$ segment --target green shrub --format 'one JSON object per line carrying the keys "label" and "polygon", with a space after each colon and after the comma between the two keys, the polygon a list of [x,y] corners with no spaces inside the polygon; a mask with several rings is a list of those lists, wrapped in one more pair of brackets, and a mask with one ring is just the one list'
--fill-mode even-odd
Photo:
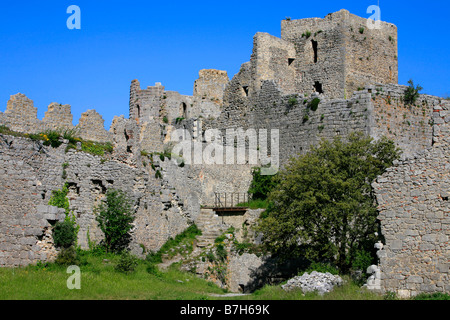
{"label": "green shrub", "polygon": [[153,275],[157,277],[161,277],[163,276],[162,272],[159,271],[158,267],[154,264],[149,264],[146,269],[146,270],[148,273]]}
{"label": "green shrub", "polygon": [[66,129],[68,130],[64,130],[61,134],[63,139],[68,140],[69,142],[69,144],[76,145],[77,142],[81,142],[81,139],[76,136],[77,132],[75,129]]}
{"label": "green shrub", "polygon": [[225,248],[222,244],[218,244],[216,248],[216,254],[218,259],[222,262],[226,261],[228,254]]}
{"label": "green shrub", "polygon": [[298,102],[297,98],[293,97],[291,97],[290,99],[289,97],[288,104],[291,108],[292,107],[298,104]]}
{"label": "green shrub", "polygon": [[359,33],[362,34],[365,32],[365,28],[361,27],[359,30]]}
{"label": "green shrub", "polygon": [[89,141],[83,141],[82,144],[82,151],[93,155],[104,156],[106,152],[108,153],[112,153],[113,151],[113,147],[111,143],[101,143]]}
{"label": "green shrub", "polygon": [[65,209],[66,215],[70,214],[69,213],[69,201],[67,197],[69,191],[68,190],[68,186],[66,183],[61,190],[54,190],[52,191],[52,195],[50,199],[48,204],[59,208]]}
{"label": "green shrub", "polygon": [[53,237],[55,246],[64,248],[68,248],[74,244],[76,240],[76,230],[74,226],[71,222],[66,220],[67,221],[61,222],[57,222],[54,227],[53,230]]}
{"label": "green shrub", "polygon": [[312,110],[313,111],[317,111],[319,104],[321,100],[319,98],[315,98],[308,104],[308,108]]}
{"label": "green shrub", "polygon": [[314,271],[322,273],[330,273],[334,275],[338,275],[339,274],[339,270],[334,266],[329,263],[314,262],[310,264],[310,265],[302,274],[306,272],[309,273],[313,272]]}
{"label": "green shrub", "polygon": [[163,118],[163,122],[167,124],[169,121],[167,117],[168,116],[164,116]]}
{"label": "green shrub", "polygon": [[65,248],[66,247],[61,248],[61,249],[55,261],[57,264],[66,266],[71,265],[78,265],[80,264],[80,260],[78,257],[75,247],[72,244],[72,246]]}
{"label": "green shrub", "polygon": [[301,257],[317,262],[328,261],[339,268],[340,272],[345,273],[351,270],[356,252],[362,248],[365,243],[375,243],[379,239],[376,235],[379,225],[375,222],[378,212],[376,208],[372,183],[378,176],[385,172],[400,155],[400,151],[394,142],[384,137],[377,141],[361,132],[348,134],[344,141],[341,137],[336,137],[332,140],[322,140],[318,146],[313,146],[308,153],[291,159],[290,163],[277,174],[276,180],[278,185],[269,195],[269,201],[275,204],[268,216],[259,222],[255,231],[262,233],[264,245],[268,251],[286,258]]}
{"label": "green shrub", "polygon": [[253,178],[250,186],[248,191],[251,196],[252,200],[266,200],[269,194],[276,186],[275,180],[273,175],[261,175],[261,168],[253,168],[252,173]]}
{"label": "green shrub", "polygon": [[309,115],[307,114],[306,113],[303,117],[302,122],[305,123],[309,120]]}
{"label": "green shrub", "polygon": [[107,251],[119,252],[125,249],[131,240],[130,230],[133,228],[133,224],[135,217],[131,202],[128,197],[123,191],[111,189],[106,192],[106,200],[94,209],[94,211],[97,215],[96,220],[104,234],[104,243]]}
{"label": "green shrub", "polygon": [[161,251],[159,251],[155,253],[154,252],[148,253],[146,257],[146,261],[151,264],[155,264],[162,263],[162,255]]}
{"label": "green shrub", "polygon": [[373,264],[373,258],[371,253],[366,251],[363,249],[357,251],[353,260],[352,265],[353,270],[360,270],[364,272],[369,267]]}
{"label": "green shrub", "polygon": [[409,87],[405,90],[404,97],[404,101],[406,105],[411,105],[417,102],[418,97],[419,99],[420,93],[418,93],[424,89],[419,85],[418,84],[415,88],[414,83],[412,79],[408,81]]}
{"label": "green shrub", "polygon": [[225,235],[220,235],[222,236],[217,237],[214,242],[217,244],[219,244],[223,242],[224,242],[225,238],[226,239]]}
{"label": "green shrub", "polygon": [[62,143],[61,139],[62,137],[60,133],[56,131],[50,130],[47,131],[43,133],[44,141],[44,145],[48,146],[52,146],[54,148],[58,148]]}
{"label": "green shrub", "polygon": [[123,273],[133,273],[136,269],[138,265],[138,260],[139,259],[134,256],[128,251],[124,250],[121,254],[118,262],[116,266],[115,267],[116,270]]}

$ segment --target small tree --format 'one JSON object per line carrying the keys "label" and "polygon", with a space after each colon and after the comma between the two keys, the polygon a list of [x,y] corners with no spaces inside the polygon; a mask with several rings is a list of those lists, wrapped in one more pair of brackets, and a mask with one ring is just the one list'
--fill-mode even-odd
{"label": "small tree", "polygon": [[423,88],[419,85],[418,84],[415,88],[414,83],[412,79],[408,81],[409,86],[405,91],[404,100],[406,105],[410,105],[414,104],[417,100],[419,98],[420,94],[419,92],[423,90]]}
{"label": "small tree", "polygon": [[371,184],[377,176],[383,173],[400,154],[393,142],[385,139],[375,142],[370,138],[360,134],[351,134],[346,143],[337,138],[332,142],[324,141],[317,147],[313,147],[310,153],[293,159],[277,176],[278,187],[270,193],[269,200],[274,204],[268,215],[260,221],[258,228],[263,234],[263,241],[269,251],[282,257],[304,257],[314,262],[330,261],[345,273],[349,270],[360,252],[367,250],[371,251],[376,240],[374,234],[378,231],[377,212],[374,195]]}
{"label": "small tree", "polygon": [[97,215],[96,220],[99,224],[100,229],[104,232],[104,238],[105,250],[108,252],[119,252],[127,247],[131,239],[130,231],[133,227],[133,223],[135,218],[134,211],[132,205],[124,191],[111,189],[106,194],[106,200],[94,209],[94,211]]}

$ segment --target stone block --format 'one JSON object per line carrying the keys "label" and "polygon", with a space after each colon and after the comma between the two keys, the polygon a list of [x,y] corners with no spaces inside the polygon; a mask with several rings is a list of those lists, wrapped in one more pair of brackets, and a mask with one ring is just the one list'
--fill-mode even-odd
{"label": "stone block", "polygon": [[413,283],[418,284],[423,283],[423,278],[419,276],[413,275],[409,277],[408,277],[406,281],[408,282],[406,283]]}

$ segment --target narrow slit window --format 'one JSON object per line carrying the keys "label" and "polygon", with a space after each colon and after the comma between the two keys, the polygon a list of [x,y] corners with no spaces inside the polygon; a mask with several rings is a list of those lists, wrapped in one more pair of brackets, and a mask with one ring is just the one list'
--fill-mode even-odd
{"label": "narrow slit window", "polygon": [[318,42],[314,40],[311,40],[312,44],[313,51],[314,55],[314,63],[317,63],[318,59]]}
{"label": "narrow slit window", "polygon": [[247,98],[249,94],[249,90],[248,86],[244,86],[242,87],[243,89],[244,94]]}

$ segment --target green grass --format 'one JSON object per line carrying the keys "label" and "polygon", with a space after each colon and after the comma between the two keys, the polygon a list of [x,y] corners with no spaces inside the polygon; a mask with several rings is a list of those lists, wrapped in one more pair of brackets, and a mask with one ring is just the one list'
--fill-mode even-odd
{"label": "green grass", "polygon": [[[114,268],[119,260],[119,256],[108,255],[96,256],[86,253],[81,255],[83,262],[81,266],[81,290],[69,290],[66,284],[70,274],[66,274],[66,268],[55,264],[49,264],[45,267],[31,266],[23,268],[0,268],[0,300],[141,300],[156,300],[160,299],[169,300],[202,300],[207,298],[210,293],[219,294],[225,293],[222,289],[192,274],[181,272],[175,268],[171,268],[157,276],[150,274],[146,271],[148,263],[140,259],[136,272],[129,274],[121,273]],[[107,258],[109,262],[102,261]]]}
{"label": "green grass", "polygon": [[[144,260],[139,260],[136,271],[128,274],[117,271],[115,267],[120,259],[120,255],[106,254],[96,254],[92,252],[80,251],[81,290],[68,290],[67,281],[71,274],[66,273],[66,267],[60,266],[54,263],[49,263],[18,268],[0,268],[0,300],[267,300],[386,300],[385,296],[367,290],[357,285],[346,276],[341,277],[346,281],[343,286],[337,287],[331,292],[322,296],[316,293],[303,294],[300,289],[286,292],[279,285],[267,285],[249,295],[242,296],[224,297],[211,295],[224,295],[226,291],[207,281],[191,273],[179,271],[177,264],[164,271],[160,271],[155,275],[146,271],[150,263]],[[416,300],[450,300],[450,295],[439,293],[435,294],[422,294],[412,299]]]}
{"label": "green grass", "polygon": [[151,274],[146,271],[149,264],[145,260],[140,260],[135,272],[128,274],[122,273],[114,269],[120,257],[111,254],[95,255],[88,252],[81,252],[81,290],[68,290],[66,283],[71,274],[66,273],[66,268],[53,263],[39,266],[31,266],[19,268],[0,268],[0,300],[219,300],[223,299],[232,300],[382,300],[383,296],[362,289],[351,282],[337,288],[332,292],[323,296],[313,293],[304,295],[300,290],[286,292],[279,286],[266,286],[250,295],[231,297],[224,297],[210,296],[211,294],[220,295],[227,292],[212,283],[200,278],[193,274],[179,271],[176,265],[155,275]]}

